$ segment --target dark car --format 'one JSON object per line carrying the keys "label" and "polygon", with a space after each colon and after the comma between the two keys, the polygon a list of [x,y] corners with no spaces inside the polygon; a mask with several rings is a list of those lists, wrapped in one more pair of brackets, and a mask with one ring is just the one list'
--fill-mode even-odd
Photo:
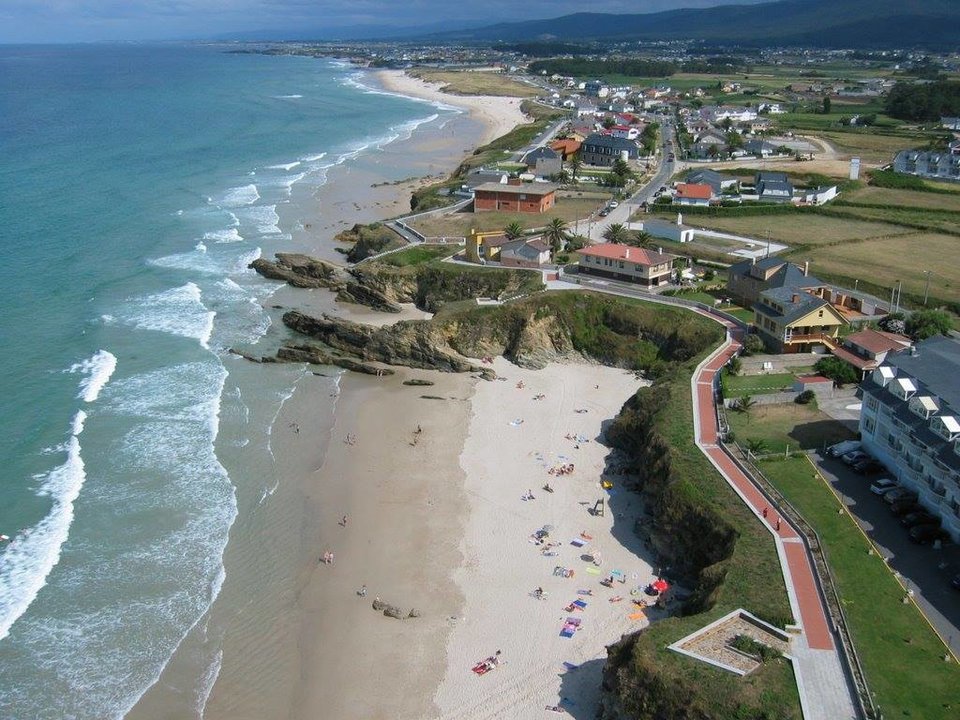
{"label": "dark car", "polygon": [[884,466],[875,460],[868,458],[855,463],[852,467],[853,471],[862,475],[875,475],[885,471]]}
{"label": "dark car", "polygon": [[610,209],[606,207],[599,211],[599,216],[604,217],[608,216],[610,213]]}
{"label": "dark car", "polygon": [[887,492],[883,497],[884,501],[890,504],[908,498],[912,501],[916,501],[918,496],[916,492],[902,487],[898,487]]}
{"label": "dark car", "polygon": [[917,512],[922,510],[922,507],[917,503],[915,498],[908,497],[893,502],[890,506],[891,511],[894,516],[903,516],[908,514]]}
{"label": "dark car", "polygon": [[937,524],[931,523],[932,524],[918,525],[912,528],[909,533],[910,540],[919,544],[924,544],[932,542],[936,540],[943,540],[949,537],[948,533]]}
{"label": "dark car", "polygon": [[918,525],[933,524],[937,522],[937,518],[926,510],[920,509],[908,513],[903,516],[900,521],[904,527],[911,528]]}

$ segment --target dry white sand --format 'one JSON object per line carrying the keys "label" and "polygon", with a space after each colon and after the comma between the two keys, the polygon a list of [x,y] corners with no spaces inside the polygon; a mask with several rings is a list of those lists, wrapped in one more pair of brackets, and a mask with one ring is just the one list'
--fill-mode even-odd
{"label": "dry white sand", "polygon": [[410,76],[399,70],[381,70],[376,72],[375,76],[382,86],[393,92],[465,109],[477,120],[485,125],[486,131],[479,144],[485,144],[511,131],[518,125],[530,122],[529,118],[520,110],[522,100],[518,98],[491,96],[474,96],[456,95],[443,92],[439,83],[430,83]]}
{"label": "dry white sand", "polygon": [[[634,521],[642,507],[637,494],[618,491],[616,475],[612,495],[599,483],[611,451],[598,441],[604,422],[612,419],[641,384],[632,373],[606,367],[577,364],[555,364],[542,371],[521,370],[498,357],[493,366],[505,380],[479,384],[472,399],[469,434],[460,458],[469,510],[461,546],[463,561],[453,578],[465,598],[465,606],[448,642],[446,674],[435,698],[440,717],[461,720],[488,718],[523,718],[556,716],[544,706],[573,701],[584,716],[591,716],[598,700],[605,646],[646,625],[648,620],[627,617],[638,610],[629,591],[652,581],[651,558],[633,532]],[[553,525],[549,539],[558,543],[555,556],[545,556],[529,536],[544,525]],[[501,665],[480,677],[472,671],[473,665],[501,649]],[[628,582],[607,589],[599,581],[614,569],[622,570]],[[559,635],[567,617],[580,618],[580,629],[569,639]],[[553,476],[548,469],[573,462],[573,474]],[[608,502],[604,516],[587,512],[600,497]],[[580,598],[588,603],[583,611],[566,611],[564,607]],[[570,544],[583,533],[593,538],[583,549]],[[572,578],[553,575],[557,565],[574,571]],[[601,567],[583,558],[591,552],[601,553]],[[548,595],[543,601],[531,595],[539,585]],[[564,671],[564,661],[583,666],[571,672]],[[579,442],[565,438],[569,434],[587,439]],[[554,490],[551,494],[541,489],[547,481]],[[534,500],[521,499],[531,489]]]}

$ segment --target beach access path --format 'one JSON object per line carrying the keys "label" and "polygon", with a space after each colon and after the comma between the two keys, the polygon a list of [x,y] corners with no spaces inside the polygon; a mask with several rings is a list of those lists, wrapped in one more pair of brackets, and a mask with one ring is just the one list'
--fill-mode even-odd
{"label": "beach access path", "polygon": [[729,360],[739,352],[743,330],[731,322],[701,311],[706,316],[724,325],[727,332],[727,341],[699,365],[691,380],[694,410],[695,440],[697,445],[764,526],[774,537],[793,614],[799,621],[800,632],[792,641],[791,653],[805,720],[846,720],[858,717],[851,686],[810,558],[799,531],[785,518],[781,517],[761,492],[719,444],[718,425],[714,396],[715,377]]}

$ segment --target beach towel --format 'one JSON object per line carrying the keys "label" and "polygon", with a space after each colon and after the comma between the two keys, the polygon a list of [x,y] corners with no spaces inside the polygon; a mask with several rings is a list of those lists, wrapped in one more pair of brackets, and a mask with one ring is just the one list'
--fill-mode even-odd
{"label": "beach towel", "polygon": [[578,599],[573,602],[572,605],[582,610],[587,607],[587,603],[585,601]]}
{"label": "beach towel", "polygon": [[564,668],[570,671],[573,671],[579,669],[579,665],[572,663],[568,661],[564,661],[563,664]]}
{"label": "beach towel", "polygon": [[592,596],[592,590],[588,589],[578,589],[577,593],[579,595]]}
{"label": "beach towel", "polygon": [[583,547],[587,544],[585,540],[578,538],[574,538],[570,544],[575,546],[579,548]]}
{"label": "beach towel", "polygon": [[568,638],[572,638],[574,634],[575,630],[572,628],[564,627],[560,632],[560,636]]}
{"label": "beach towel", "polygon": [[568,616],[565,622],[567,624],[575,626],[579,626],[581,624],[581,620],[579,618]]}
{"label": "beach towel", "polygon": [[601,570],[599,568],[590,566],[585,569],[586,574],[587,573],[593,575],[599,575],[601,574]]}
{"label": "beach towel", "polygon": [[635,612],[637,613],[632,613],[628,615],[628,618],[632,620],[638,620],[644,618],[645,616],[643,612]]}

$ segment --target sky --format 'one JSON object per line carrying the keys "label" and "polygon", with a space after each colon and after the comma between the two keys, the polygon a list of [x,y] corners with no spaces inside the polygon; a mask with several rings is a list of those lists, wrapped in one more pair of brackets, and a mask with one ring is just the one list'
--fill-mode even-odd
{"label": "sky", "polygon": [[307,30],[365,25],[392,25],[405,26],[442,21],[465,21],[475,25],[479,19],[488,23],[555,17],[576,12],[644,13],[684,7],[702,7],[739,2],[752,3],[759,0],[526,0],[469,0],[458,2],[447,0],[0,0],[0,43],[47,43],[184,39],[207,39],[231,33],[261,30]]}

